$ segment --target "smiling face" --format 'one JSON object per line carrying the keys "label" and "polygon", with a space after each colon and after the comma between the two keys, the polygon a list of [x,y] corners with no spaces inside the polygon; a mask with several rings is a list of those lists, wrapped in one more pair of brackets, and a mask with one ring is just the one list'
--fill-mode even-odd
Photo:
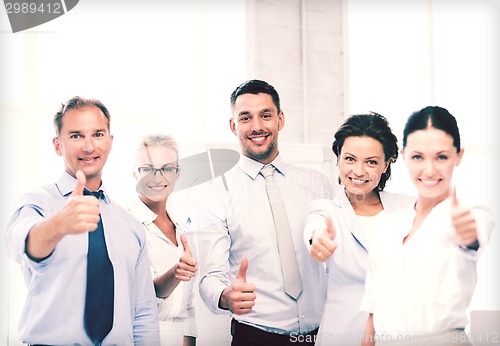
{"label": "smiling face", "polygon": [[358,201],[366,200],[371,194],[376,194],[375,190],[380,180],[381,175],[386,171],[388,164],[385,160],[382,144],[378,141],[370,137],[364,136],[360,137],[355,136],[346,138],[342,147],[338,161],[340,179],[347,191],[347,195],[354,195]]}
{"label": "smiling face", "polygon": [[53,139],[53,143],[56,153],[63,158],[66,171],[74,177],[76,176],[76,171],[82,170],[85,175],[87,180],[86,187],[92,190],[96,190],[100,187],[102,170],[106,162],[112,147],[113,138],[109,131],[109,124],[107,119],[100,109],[94,106],[87,106],[70,110],[65,113],[62,119],[62,125],[60,133]]}
{"label": "smiling face", "polygon": [[404,149],[403,154],[411,179],[418,191],[420,198],[433,199],[438,203],[448,197],[450,193],[454,168],[460,164],[463,154],[463,148],[457,154],[457,149],[453,143],[453,138],[445,132],[429,126],[427,129],[415,131],[408,135],[406,145]]}
{"label": "smiling face", "polygon": [[245,94],[238,96],[232,108],[233,116],[230,120],[230,127],[233,133],[238,137],[243,155],[265,164],[271,163],[278,154],[278,134],[284,125],[284,116],[283,112],[278,113],[277,108],[269,94],[261,93],[257,94]]}
{"label": "smiling face", "polygon": [[[157,202],[165,202],[175,187],[175,183],[179,176],[178,169],[168,169],[177,167],[178,162],[178,158],[175,150],[161,145],[154,145],[139,149],[136,153],[136,167],[141,168],[134,171],[134,175],[138,183],[136,189],[143,201],[148,205],[148,201]],[[162,171],[150,170],[154,168],[160,169],[166,167]]]}

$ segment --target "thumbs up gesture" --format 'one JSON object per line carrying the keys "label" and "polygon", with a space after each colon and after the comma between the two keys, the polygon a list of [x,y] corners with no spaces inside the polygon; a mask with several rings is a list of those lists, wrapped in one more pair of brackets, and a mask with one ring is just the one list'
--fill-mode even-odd
{"label": "thumbs up gesture", "polygon": [[247,258],[243,256],[241,261],[239,270],[232,284],[225,289],[221,295],[219,304],[221,308],[230,310],[234,314],[240,315],[248,313],[252,311],[252,308],[255,304],[256,295],[255,292],[256,286],[251,283],[247,283],[246,274],[248,267],[248,262]]}
{"label": "thumbs up gesture", "polygon": [[452,237],[453,241],[457,245],[468,246],[472,246],[477,245],[477,231],[476,222],[474,217],[469,209],[461,206],[456,196],[456,188],[453,188],[450,196],[452,205],[451,210],[451,219],[454,233]]}
{"label": "thumbs up gesture", "polygon": [[175,276],[177,280],[184,281],[189,281],[195,276],[197,269],[197,262],[193,256],[187,239],[185,235],[181,233],[180,237],[184,250],[180,258],[175,270]]}
{"label": "thumbs up gesture", "polygon": [[329,213],[325,218],[325,227],[317,229],[312,236],[312,245],[310,251],[310,256],[314,259],[320,262],[323,262],[330,258],[337,247],[337,243],[335,240],[336,235],[336,231],[333,222],[332,217]]}
{"label": "thumbs up gesture", "polygon": [[84,196],[83,193],[86,182],[86,177],[82,171],[77,171],[76,174],[77,183],[70,197],[64,207],[58,214],[55,223],[57,230],[60,235],[75,234],[90,232],[95,230],[99,221],[99,200],[93,196]]}

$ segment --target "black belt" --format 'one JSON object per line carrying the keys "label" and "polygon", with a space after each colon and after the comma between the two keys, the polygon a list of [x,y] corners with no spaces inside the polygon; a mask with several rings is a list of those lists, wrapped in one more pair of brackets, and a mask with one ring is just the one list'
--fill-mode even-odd
{"label": "black belt", "polygon": [[318,328],[305,334],[292,333],[290,334],[281,334],[270,332],[239,322],[233,318],[231,322],[231,334],[233,338],[232,346],[252,344],[253,345],[270,345],[274,346],[287,345],[294,345],[298,344],[305,345],[314,345],[314,344],[318,330]]}

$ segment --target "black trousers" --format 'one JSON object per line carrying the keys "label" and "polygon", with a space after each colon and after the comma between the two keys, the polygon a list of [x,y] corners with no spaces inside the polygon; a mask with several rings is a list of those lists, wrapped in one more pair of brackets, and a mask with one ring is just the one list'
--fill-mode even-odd
{"label": "black trousers", "polygon": [[269,332],[241,323],[234,319],[231,320],[231,329],[232,341],[231,346],[284,346],[288,345],[292,346],[298,344],[302,345],[313,346],[317,335],[318,329],[316,329],[306,334],[295,334],[293,333],[289,335],[279,334]]}

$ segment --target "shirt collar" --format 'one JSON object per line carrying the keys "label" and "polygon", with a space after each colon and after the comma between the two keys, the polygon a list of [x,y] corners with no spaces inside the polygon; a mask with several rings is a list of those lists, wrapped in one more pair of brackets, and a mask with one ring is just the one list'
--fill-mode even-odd
{"label": "shirt collar", "polygon": [[[247,157],[243,155],[241,155],[237,165],[250,177],[251,177],[254,181],[259,174],[261,170],[265,165],[257,161]],[[285,175],[285,165],[281,158],[280,154],[268,165],[273,165],[281,174]]]}
{"label": "shirt collar", "polygon": [[[76,182],[76,178],[71,175],[67,172],[65,171],[60,177],[56,184],[56,186],[61,194],[61,195],[66,196],[65,197],[70,195],[75,187]],[[101,182],[100,190],[103,191],[103,199],[106,203],[110,203],[110,200],[107,194],[106,189]]]}
{"label": "shirt collar", "polygon": [[157,214],[156,214],[144,204],[137,194],[136,196],[134,196],[129,206],[129,209],[133,216],[141,222],[141,223],[146,224],[151,223],[157,218]]}
{"label": "shirt collar", "polygon": [[[166,236],[156,225],[152,225],[158,215],[143,203],[138,194],[132,198],[132,199],[128,205],[128,208],[131,214],[140,222],[146,227],[146,231],[163,239],[171,243],[171,242]],[[178,249],[181,245],[180,232],[178,232],[177,223],[174,222],[175,233],[178,245]]]}

